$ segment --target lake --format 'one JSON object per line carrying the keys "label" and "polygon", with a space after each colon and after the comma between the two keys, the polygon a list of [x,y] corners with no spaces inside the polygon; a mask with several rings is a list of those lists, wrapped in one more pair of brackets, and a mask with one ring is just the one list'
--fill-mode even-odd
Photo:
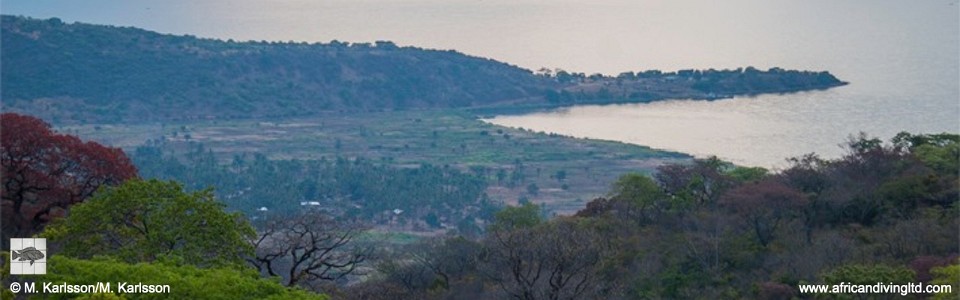
{"label": "lake", "polygon": [[837,0],[788,1],[748,0],[720,1],[634,1],[502,0],[468,1],[459,0],[201,1],[12,0],[3,2],[2,13],[42,18],[57,17],[69,21],[139,27],[160,32],[226,39],[325,42],[333,40],[356,42],[391,40],[398,44],[441,49],[454,49],[468,54],[492,58],[533,70],[543,67],[612,75],[625,71],[656,69],[668,71],[691,68],[781,67],[786,69],[827,70],[851,85],[824,91],[740,98],[710,102],[677,100],[645,104],[576,107],[518,116],[498,116],[487,121],[497,124],[584,137],[609,139],[690,153],[698,156],[715,155],[740,164],[771,167],[783,167],[785,158],[815,151],[829,158],[843,155],[839,145],[850,135],[861,131],[887,139],[899,131],[928,133],[960,130],[960,40],[957,0],[899,1],[887,0],[865,1]]}

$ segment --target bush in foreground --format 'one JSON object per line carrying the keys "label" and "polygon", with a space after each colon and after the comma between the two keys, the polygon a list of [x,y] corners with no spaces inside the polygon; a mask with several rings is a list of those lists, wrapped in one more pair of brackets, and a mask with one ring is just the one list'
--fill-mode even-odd
{"label": "bush in foreground", "polygon": [[[39,282],[46,282],[76,284],[95,284],[99,282],[109,282],[114,294],[126,299],[329,299],[324,295],[314,294],[301,289],[284,287],[277,280],[261,278],[257,272],[252,270],[239,270],[231,268],[199,268],[189,265],[180,265],[172,261],[160,261],[153,263],[143,263],[129,264],[113,259],[100,257],[89,260],[83,260],[54,255],[50,258],[48,274],[38,278],[37,290],[43,289]],[[120,294],[117,285],[122,282],[133,284],[138,283],[156,285],[162,284],[170,286],[170,294]],[[51,294],[49,299],[65,299],[78,297],[80,294]],[[108,295],[102,295],[104,299],[116,299]]]}

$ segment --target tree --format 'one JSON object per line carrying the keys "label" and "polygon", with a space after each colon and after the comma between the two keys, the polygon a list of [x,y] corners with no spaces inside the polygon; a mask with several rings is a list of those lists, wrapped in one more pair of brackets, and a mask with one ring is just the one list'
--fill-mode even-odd
{"label": "tree", "polygon": [[458,237],[427,239],[405,247],[394,257],[383,259],[377,266],[378,270],[384,274],[384,282],[402,287],[409,291],[442,290],[453,290],[466,287],[462,285],[477,281],[474,276],[468,276],[475,273],[477,265],[477,257],[482,246],[478,242],[458,236]]}
{"label": "tree", "polygon": [[807,243],[811,243],[813,239],[813,233],[814,229],[827,223],[832,212],[829,204],[824,200],[822,195],[832,187],[833,183],[825,172],[829,167],[829,163],[812,153],[800,157],[796,157],[788,159],[792,166],[779,174],[780,179],[790,186],[808,196],[809,202],[808,207],[803,210],[804,218],[804,230]]}
{"label": "tree", "polygon": [[[57,255],[50,258],[49,269],[46,275],[42,275],[40,280],[50,282],[67,282],[71,284],[94,284],[98,282],[111,283],[111,289],[116,292],[120,282],[151,284],[170,285],[170,294],[162,294],[161,298],[184,299],[207,299],[211,298],[236,299],[329,299],[324,295],[314,294],[300,289],[284,287],[274,280],[261,278],[251,269],[239,270],[231,268],[199,268],[189,265],[181,265],[171,262],[136,263],[132,264],[109,258],[100,257],[90,260],[84,260]],[[73,299],[81,294],[49,294],[45,298],[54,299]],[[95,299],[115,299],[142,298],[135,294],[121,294],[121,298],[92,298]],[[115,294],[100,294],[106,296]]]}
{"label": "tree", "polygon": [[728,192],[720,199],[720,204],[728,208],[742,220],[753,233],[757,241],[761,246],[765,247],[774,239],[776,231],[783,221],[791,217],[799,216],[798,211],[807,205],[807,200],[804,195],[784,184],[774,180],[766,180],[755,183],[743,185]]}
{"label": "tree", "polygon": [[570,299],[595,298],[606,287],[599,279],[598,268],[602,259],[608,254],[605,242],[591,230],[582,225],[575,219],[558,219],[535,227],[521,227],[510,230],[496,229],[489,234],[478,257],[481,271],[512,299],[528,300],[539,299]]}
{"label": "tree", "polygon": [[557,170],[554,176],[555,177],[557,181],[562,183],[566,178],[567,176],[567,172],[564,170]]}
{"label": "tree", "polygon": [[494,217],[494,223],[490,225],[490,230],[506,230],[518,228],[532,227],[543,222],[543,220],[540,214],[540,206],[531,203],[527,203],[521,206],[509,206],[496,213]]}
{"label": "tree", "polygon": [[281,276],[287,286],[316,284],[318,280],[333,281],[339,280],[355,271],[357,267],[367,259],[372,252],[371,248],[359,246],[355,240],[366,228],[360,224],[338,221],[317,212],[307,212],[292,216],[275,216],[266,221],[253,243],[256,254],[247,260],[264,274],[272,276]]}
{"label": "tree", "polygon": [[810,195],[814,198],[817,197],[830,187],[830,179],[825,173],[830,164],[815,154],[811,153],[802,156],[787,159],[791,166],[780,173],[781,177],[790,185],[799,190]]}
{"label": "tree", "polygon": [[715,206],[716,202],[723,193],[732,186],[733,180],[723,172],[724,162],[715,157],[704,159],[696,159],[693,164],[674,164],[658,167],[655,177],[667,194],[674,197],[677,205],[699,207],[704,206],[711,207]]}
{"label": "tree", "polygon": [[764,168],[760,167],[746,167],[738,166],[728,172],[726,174],[736,181],[741,183],[758,181],[762,179],[767,176],[768,170]]}
{"label": "tree", "polygon": [[[911,270],[902,266],[891,266],[879,264],[875,265],[862,265],[853,264],[849,265],[844,265],[825,273],[821,276],[824,283],[834,285],[844,283],[852,285],[874,285],[878,283],[891,283],[900,284],[915,281],[915,273]],[[824,297],[835,299],[853,299],[856,298],[846,294],[831,294]],[[883,294],[866,294],[875,297]]]}
{"label": "tree", "polygon": [[[0,266],[0,283],[7,285],[10,279],[11,275],[11,268],[10,263],[5,263]],[[0,299],[6,300],[15,298],[15,294],[8,289],[4,288],[0,293]],[[5,262],[10,261],[10,252],[4,251],[0,251],[0,260]]]}
{"label": "tree", "polygon": [[2,231],[2,243],[6,248],[10,237],[26,237],[38,232],[52,219],[64,215],[67,208],[88,198],[101,186],[112,186],[137,176],[137,170],[121,149],[106,147],[94,142],[83,142],[78,137],[54,133],[48,124],[37,118],[13,113],[5,113],[0,116],[0,150],[0,163],[2,167],[2,188],[0,194],[4,224]]}
{"label": "tree", "polygon": [[507,178],[508,174],[507,174],[506,170],[502,169],[498,169],[496,176],[498,184],[499,185],[503,185],[503,181]]}
{"label": "tree", "polygon": [[909,149],[914,156],[926,165],[937,171],[947,174],[956,174],[960,173],[960,135],[947,133],[935,134],[923,134],[913,135],[902,131],[891,140],[895,147]]}
{"label": "tree", "polygon": [[[913,175],[920,175],[925,177],[923,167],[904,147],[893,145],[884,145],[879,138],[870,138],[863,132],[856,136],[851,136],[846,144],[848,153],[838,160],[831,161],[825,171],[833,183],[824,195],[825,206],[836,213],[827,221],[832,224],[855,223],[870,225],[880,222],[890,213],[890,204],[909,208],[916,199],[892,199],[879,193],[890,195],[896,198],[896,194],[924,194],[929,191],[910,191],[903,193],[894,190],[899,186],[912,186],[918,183],[928,186],[935,185],[922,182],[927,180]],[[890,179],[906,175],[901,183],[893,183]],[[881,189],[885,184],[889,185],[885,188]]]}
{"label": "tree", "polygon": [[933,299],[951,299],[956,295],[956,291],[960,286],[960,262],[947,266],[934,268],[930,271],[934,277],[930,284],[947,285],[951,285],[951,293],[942,293],[934,295]]}
{"label": "tree", "polygon": [[431,227],[432,228],[440,228],[442,225],[439,218],[436,213],[432,212],[429,212],[424,218],[425,223]]}
{"label": "tree", "polygon": [[224,205],[215,199],[212,190],[185,193],[178,182],[154,180],[130,180],[117,187],[108,188],[99,192],[87,201],[73,207],[69,216],[48,226],[42,235],[62,244],[62,254],[70,257],[87,258],[97,255],[111,256],[130,263],[154,261],[163,256],[177,257],[187,263],[203,267],[216,266],[239,266],[252,250],[248,242],[254,235],[253,227],[238,213],[228,213],[224,211]]}
{"label": "tree", "polygon": [[539,187],[534,183],[530,183],[526,188],[528,194],[535,196],[539,194]]}
{"label": "tree", "polygon": [[476,259],[481,247],[477,242],[462,237],[446,238],[441,241],[429,241],[423,244],[423,251],[418,251],[414,253],[414,260],[428,268],[437,278],[439,285],[444,288],[449,289],[452,282],[460,279],[475,271],[476,267]]}
{"label": "tree", "polygon": [[611,193],[611,199],[614,201],[624,201],[627,205],[626,212],[637,221],[644,222],[648,217],[648,210],[655,207],[658,201],[666,197],[662,190],[652,178],[641,174],[633,173],[622,175],[614,184]]}
{"label": "tree", "polygon": [[726,223],[722,215],[716,214],[719,210],[718,203],[721,196],[735,184],[734,180],[723,172],[726,164],[715,156],[704,159],[695,159],[692,165],[680,164],[660,166],[655,176],[671,200],[670,205],[681,219],[694,216],[687,215],[688,211],[700,216],[692,218],[692,222],[686,224],[688,231],[696,232],[698,227],[711,228],[700,232],[704,234],[697,238],[704,241],[702,246],[709,250],[698,250],[701,246],[688,240],[686,244],[693,252],[705,253],[708,255],[694,255],[703,268],[716,272],[721,272],[721,245],[725,238],[724,230]]}

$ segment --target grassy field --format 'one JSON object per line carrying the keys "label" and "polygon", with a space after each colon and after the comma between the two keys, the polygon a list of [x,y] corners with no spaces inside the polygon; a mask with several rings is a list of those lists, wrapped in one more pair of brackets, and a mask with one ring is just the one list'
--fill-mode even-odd
{"label": "grassy field", "polygon": [[[627,172],[649,172],[662,163],[689,159],[686,155],[616,142],[582,139],[498,126],[482,122],[469,113],[458,111],[440,111],[433,110],[352,114],[331,114],[308,118],[277,120],[216,120],[182,123],[123,125],[92,124],[58,128],[62,132],[71,133],[130,151],[147,142],[162,142],[169,148],[185,151],[191,144],[198,142],[211,149],[226,163],[236,154],[260,152],[273,159],[312,159],[342,157],[362,157],[400,166],[409,166],[425,163],[456,166],[485,176],[491,183],[487,192],[493,199],[514,205],[521,197],[545,206],[550,213],[569,214],[583,207],[586,202],[607,192],[610,184],[620,175]],[[512,184],[502,176],[519,168],[522,179]]]}

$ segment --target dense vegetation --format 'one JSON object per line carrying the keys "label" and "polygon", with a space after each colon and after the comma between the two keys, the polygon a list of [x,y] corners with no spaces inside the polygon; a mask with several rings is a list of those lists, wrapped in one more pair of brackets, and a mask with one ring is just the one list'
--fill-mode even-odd
{"label": "dense vegetation", "polygon": [[[84,143],[74,136],[52,132],[46,124],[33,117],[7,113],[2,115],[3,130],[7,130],[0,146],[5,181],[0,191],[3,201],[4,217],[19,221],[3,228],[16,228],[20,220],[29,221],[30,227],[20,227],[12,234],[17,237],[38,236],[50,239],[46,249],[56,253],[52,258],[47,251],[50,273],[36,281],[29,277],[10,275],[9,252],[4,251],[0,278],[7,287],[13,282],[67,282],[78,285],[91,284],[102,281],[176,285],[170,295],[148,295],[126,294],[117,287],[116,294],[93,295],[59,294],[55,298],[91,297],[97,299],[160,298],[217,298],[326,299],[321,296],[294,287],[296,282],[313,283],[319,280],[330,280],[350,274],[365,257],[352,240],[364,227],[332,224],[320,215],[294,214],[271,216],[261,221],[270,224],[313,224],[309,227],[287,226],[270,231],[268,225],[258,232],[242,214],[224,211],[225,205],[214,197],[211,189],[186,193],[178,182],[135,179],[137,171],[122,150],[103,146],[93,142]],[[281,243],[283,235],[309,234],[314,239],[288,239]],[[270,266],[269,278],[258,278],[263,264]],[[317,269],[340,276],[312,276]],[[4,299],[13,299],[13,293],[5,288],[0,296]],[[277,244],[281,244],[294,252],[276,252]],[[297,275],[280,276],[274,271],[282,271]],[[287,279],[287,284],[281,285],[277,279]]]}
{"label": "dense vegetation", "polygon": [[[78,259],[60,255],[50,257],[48,274],[36,278],[22,279],[20,282],[36,279],[38,289],[42,289],[40,282],[46,282],[78,284],[94,284],[98,282],[109,282],[115,292],[118,288],[118,283],[125,282],[131,285],[139,283],[156,285],[167,284],[171,287],[170,294],[63,294],[49,294],[43,299],[98,299],[102,300],[141,299],[285,299],[319,300],[330,299],[323,295],[315,294],[302,289],[288,288],[274,280],[261,278],[254,270],[240,270],[228,268],[201,268],[173,260],[151,263],[142,262],[133,264],[122,262],[110,257],[99,257],[92,259]],[[13,299],[13,294],[4,289],[4,299]],[[3,269],[5,277],[9,273],[8,269]],[[7,253],[0,257],[8,260]]]}
{"label": "dense vegetation", "polygon": [[733,168],[715,159],[697,160],[693,164],[664,165],[654,177],[630,173],[615,184],[609,196],[592,201],[575,216],[543,220],[534,205],[512,207],[498,213],[486,236],[477,240],[450,237],[415,245],[380,266],[384,276],[347,290],[350,296],[371,299],[414,298],[555,299],[657,299],[664,298],[699,299],[742,298],[785,299],[800,296],[797,283],[941,282],[960,287],[958,269],[958,169],[960,165],[960,136],[953,134],[921,135],[900,134],[889,144],[863,136],[850,140],[848,155],[836,160],[823,160],[814,155],[793,159],[793,166],[775,174],[753,168]]}
{"label": "dense vegetation", "polygon": [[[427,164],[438,167],[446,166],[483,179],[487,182],[486,192],[493,202],[515,203],[520,198],[546,205],[550,211],[569,215],[582,208],[585,201],[605,193],[608,183],[616,179],[618,174],[631,171],[649,173],[660,163],[690,160],[688,155],[619,142],[584,139],[523,129],[507,128],[486,123],[460,111],[433,110],[429,111],[401,111],[351,114],[330,114],[272,122],[252,120],[215,120],[154,124],[95,124],[61,127],[60,130],[107,144],[122,146],[135,160],[141,170],[154,177],[185,179],[180,171],[146,159],[136,159],[138,147],[158,148],[166,156],[174,155],[187,168],[207,168],[206,165],[191,166],[192,158],[185,154],[196,152],[200,143],[222,165],[231,165],[237,156],[248,163],[254,160],[254,153],[260,153],[270,160],[325,160],[333,163],[338,157],[353,160],[360,158],[368,162],[399,168],[408,168]],[[228,184],[217,189],[222,197],[242,191]],[[297,202],[279,198],[286,193],[267,195],[284,204]],[[206,188],[186,181],[187,188]]]}
{"label": "dense vegetation", "polygon": [[[155,180],[146,181],[134,179],[117,186],[99,190],[94,196],[72,207],[68,216],[56,220],[39,235],[49,240],[48,249],[57,254],[49,257],[47,273],[34,280],[38,287],[47,282],[83,285],[110,282],[111,292],[99,295],[69,293],[52,295],[54,299],[67,299],[79,296],[112,299],[200,298],[211,299],[265,298],[270,299],[327,299],[324,296],[279,283],[277,278],[261,278],[258,273],[247,261],[261,257],[256,254],[269,243],[252,244],[259,236],[247,220],[238,214],[224,212],[222,203],[215,200],[209,191],[185,193],[178,183]],[[124,282],[134,285],[170,285],[169,294],[143,294],[121,291],[119,285]],[[33,281],[33,277],[5,276],[3,283]],[[316,257],[308,253],[299,252],[304,257]],[[268,258],[276,263],[282,260]]]}
{"label": "dense vegetation", "polygon": [[395,46],[392,42],[357,43],[239,42],[160,34],[139,29],[76,23],[64,24],[58,19],[39,20],[21,17],[2,16],[2,90],[0,94],[7,108],[41,117],[55,123],[134,123],[148,121],[255,118],[283,118],[310,115],[326,111],[374,111],[430,108],[527,109],[586,103],[610,103],[660,100],[670,98],[712,99],[747,94],[778,93],[827,88],[845,84],[826,72],[787,71],[778,68],[762,71],[751,68],[732,70],[699,70],[626,72],[615,77],[561,71],[537,74],[508,64],[454,52]]}
{"label": "dense vegetation", "polygon": [[566,105],[587,103],[646,102],[665,99],[714,99],[727,98],[737,95],[752,95],[764,93],[784,93],[815,89],[824,89],[847,84],[827,72],[819,72],[788,70],[774,67],[764,71],[751,67],[728,70],[695,70],[691,69],[672,72],[664,72],[657,70],[651,70],[640,72],[624,72],[615,77],[596,74],[587,77],[584,73],[571,73],[563,70],[549,71],[542,71],[545,76],[565,86],[561,89],[548,91],[545,98],[549,103]]}
{"label": "dense vegetation", "polygon": [[263,154],[235,155],[230,164],[219,164],[213,152],[206,150],[198,143],[191,151],[182,155],[184,162],[172,154],[163,154],[158,147],[140,147],[132,154],[142,177],[172,179],[188,183],[187,187],[193,191],[216,187],[220,197],[229,207],[253,216],[263,211],[287,214],[310,208],[322,209],[333,215],[361,219],[380,225],[393,221],[420,229],[439,229],[443,225],[451,227],[458,226],[461,230],[476,231],[476,220],[489,220],[495,207],[484,193],[487,182],[474,174],[468,174],[448,166],[423,165],[400,168],[360,158],[354,159],[339,158],[327,160],[268,160]]}
{"label": "dense vegetation", "polygon": [[101,121],[257,117],[277,117],[308,114],[323,110],[355,110],[469,106],[493,101],[540,95],[549,82],[532,75],[529,71],[487,59],[469,56],[453,51],[440,51],[396,46],[388,41],[373,44],[332,42],[325,44],[221,41],[184,36],[164,35],[139,29],[81,24],[65,24],[56,19],[40,20],[3,15],[2,20],[2,97],[8,106],[28,105],[32,114],[48,119],[56,114],[55,123],[61,120]]}
{"label": "dense vegetation", "polygon": [[174,256],[189,262],[193,265],[205,267],[220,267],[243,265],[243,256],[253,250],[247,241],[255,235],[253,230],[243,216],[237,213],[227,213],[223,210],[224,204],[218,201],[210,190],[187,193],[175,182],[165,182],[154,179],[147,181],[137,179],[127,181],[121,186],[100,190],[95,196],[71,208],[70,216],[56,220],[44,230],[43,236],[59,242],[62,247],[57,253],[76,258],[89,258],[107,253],[112,257],[130,263],[153,261],[165,256]]}

